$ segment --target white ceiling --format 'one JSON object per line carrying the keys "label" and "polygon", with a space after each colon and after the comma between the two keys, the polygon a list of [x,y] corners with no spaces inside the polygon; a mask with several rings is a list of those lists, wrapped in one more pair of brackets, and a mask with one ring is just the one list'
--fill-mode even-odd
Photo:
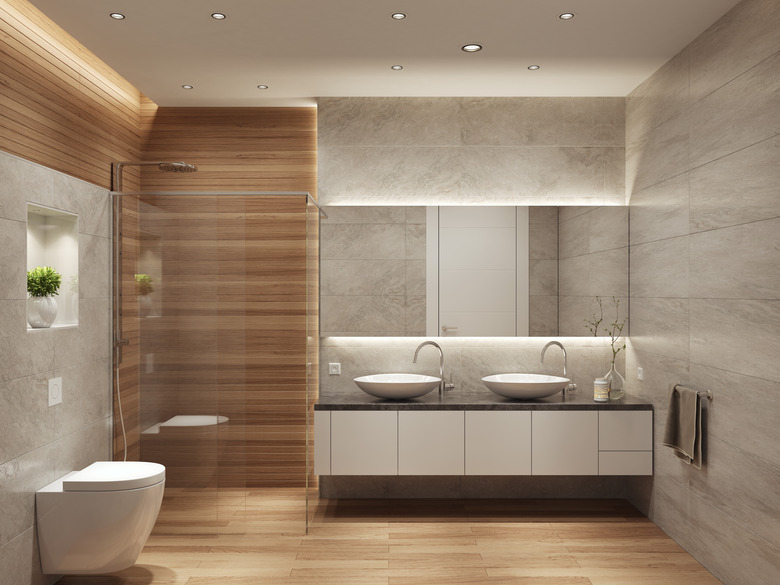
{"label": "white ceiling", "polygon": [[[160,106],[248,106],[315,105],[317,96],[625,96],[735,4],[739,0],[30,0],[31,2]],[[459,49],[466,43],[482,43],[483,51],[469,54]],[[564,12],[575,12],[575,18],[564,22],[557,17]],[[120,21],[110,19],[109,12],[121,12],[127,17]],[[228,15],[220,22],[209,16],[217,10]],[[405,20],[392,20],[392,12],[406,12]],[[537,72],[526,69],[532,63],[542,66]],[[194,90],[183,90],[182,84],[193,84]],[[270,86],[266,91],[257,89],[258,83]],[[389,69],[399,63],[403,71]]]}

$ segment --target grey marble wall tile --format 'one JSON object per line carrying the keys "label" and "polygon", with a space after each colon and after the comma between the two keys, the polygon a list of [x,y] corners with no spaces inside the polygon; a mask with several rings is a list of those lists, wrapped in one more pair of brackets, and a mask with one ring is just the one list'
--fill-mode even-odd
{"label": "grey marble wall tile", "polygon": [[65,436],[54,443],[56,454],[55,479],[74,470],[80,470],[96,461],[103,461],[111,459],[110,447],[111,443],[111,418],[102,419]]}
{"label": "grey marble wall tile", "polygon": [[404,260],[406,251],[406,226],[402,224],[334,224],[321,226],[321,243],[320,256],[322,260],[393,259]]}
{"label": "grey marble wall tile", "polygon": [[80,299],[79,310],[79,323],[78,327],[54,330],[54,346],[55,368],[62,368],[88,361],[111,357],[110,330],[111,317],[110,306],[110,300],[105,297],[101,298]]}
{"label": "grey marble wall tile", "polygon": [[530,150],[526,147],[465,147],[458,150],[457,164],[461,170],[460,195],[464,201],[477,202],[490,201],[496,198],[511,198],[523,194],[537,194],[532,177],[529,176],[532,171],[532,164],[530,160]]}
{"label": "grey marble wall tile", "polygon": [[457,120],[461,104],[459,98],[422,97],[418,98],[376,97],[359,98],[318,98],[318,142],[320,146],[417,146],[424,145],[447,146],[460,144],[460,132]]}
{"label": "grey marble wall tile", "polygon": [[658,526],[677,541],[698,561],[703,564],[724,583],[746,584],[771,582],[780,568],[776,548],[748,528],[742,525],[725,511],[713,506],[665,475],[657,475],[654,480],[653,501],[650,517]]}
{"label": "grey marble wall tile", "polygon": [[599,133],[597,137],[603,140],[600,144],[607,146],[614,146],[625,147],[626,139],[626,98],[620,97],[605,97],[600,99],[602,99],[604,115],[603,130],[603,134]]}
{"label": "grey marble wall tile", "polygon": [[78,297],[83,298],[108,297],[111,293],[111,277],[110,273],[112,246],[110,240],[103,237],[80,234],[79,239]]}
{"label": "grey marble wall tile", "polygon": [[[630,281],[632,297],[654,297],[659,298],[674,297],[687,298],[689,294],[689,237],[676,237],[649,243],[633,245],[630,249]],[[691,259],[692,264],[696,263]]]}
{"label": "grey marble wall tile", "polygon": [[558,324],[558,296],[545,296],[531,295],[529,298],[529,336],[543,336],[550,337],[559,335]]}
{"label": "grey marble wall tile", "polygon": [[408,295],[405,300],[405,325],[404,334],[412,336],[421,336],[425,335],[426,327],[426,299],[424,295]]}
{"label": "grey marble wall tile", "polygon": [[534,260],[556,260],[558,257],[558,230],[554,227],[548,224],[529,224],[529,259]]}
{"label": "grey marble wall tile", "polygon": [[626,191],[629,196],[646,188],[686,172],[690,167],[690,156],[689,151],[691,118],[690,110],[684,110],[634,141],[629,142],[626,147]]}
{"label": "grey marble wall tile", "polygon": [[689,196],[689,173],[684,173],[675,177],[634,193],[630,200],[630,241],[631,245],[689,234],[689,202],[692,209],[694,204]]}
{"label": "grey marble wall tile", "polygon": [[15,156],[5,153],[0,153],[0,217],[26,223],[27,217],[27,202],[36,202],[52,206],[53,183],[55,172]]}
{"label": "grey marble wall tile", "polygon": [[570,258],[561,258],[559,261],[559,293],[562,297],[575,296],[591,296],[590,285],[590,274],[592,266],[590,255],[584,255]]}
{"label": "grey marble wall tile", "polygon": [[418,205],[414,206],[405,206],[405,221],[406,225],[419,224],[425,225],[427,220],[427,207],[423,205]]}
{"label": "grey marble wall tile", "polygon": [[27,236],[26,223],[19,221],[0,219],[0,264],[3,268],[3,274],[0,280],[0,299],[26,299],[26,259],[27,253],[26,240]]}
{"label": "grey marble wall tile", "polygon": [[405,259],[425,260],[426,256],[426,226],[423,224],[406,224]]}
{"label": "grey marble wall tile", "polygon": [[48,407],[48,377],[54,377],[54,373],[46,373],[17,378],[0,384],[0,426],[3,430],[3,439],[0,443],[0,461],[5,462],[41,447],[55,438],[55,409]]}
{"label": "grey marble wall tile", "polygon": [[625,196],[622,180],[617,184],[606,185],[606,177],[623,176],[624,170],[623,161],[624,149],[614,147],[549,147],[551,148],[529,148],[529,167],[526,171],[531,173],[532,193],[538,196],[572,197],[586,193]]}
{"label": "grey marble wall tile", "polygon": [[558,226],[558,206],[529,206],[529,224],[545,224]]}
{"label": "grey marble wall tile", "polygon": [[694,363],[723,369],[776,382],[780,381],[780,364],[777,359],[777,348],[776,341],[780,336],[780,301],[772,300],[698,299],[690,299],[691,359]]}
{"label": "grey marble wall tile", "polygon": [[362,296],[385,295],[406,295],[406,262],[402,259],[393,260],[379,259],[371,260],[322,260],[320,269],[321,287],[321,295],[326,296]]}
{"label": "grey marble wall tile", "polygon": [[576,217],[588,213],[593,207],[580,205],[564,205],[559,207],[559,222],[562,223]]}
{"label": "grey marble wall tile", "polygon": [[780,17],[775,0],[747,0],[739,3],[731,10],[692,42],[689,48],[690,52],[691,100],[697,101],[724,85],[748,69],[775,53],[778,49],[776,32],[780,27]]}
{"label": "grey marble wall tile", "polygon": [[391,200],[395,205],[418,204],[449,196],[458,201],[460,175],[452,170],[459,168],[460,158],[457,148],[413,146],[405,147],[373,147],[332,146],[321,148],[318,152],[318,195],[323,205],[346,204],[357,202],[364,205],[373,202],[384,206]]}
{"label": "grey marble wall tile", "polygon": [[48,329],[27,331],[26,300],[0,300],[0,321],[3,325],[0,329],[0,363],[4,364],[0,372],[0,381],[10,380],[27,376],[54,369],[54,346],[55,330]]}
{"label": "grey marble wall tile", "polygon": [[780,216],[780,139],[772,138],[738,151],[692,170],[690,174],[690,230],[694,232],[730,226]]}
{"label": "grey marble wall tile", "polygon": [[558,319],[559,335],[564,336],[589,336],[588,329],[586,328],[585,321],[590,315],[594,309],[593,301],[593,297],[589,296],[575,296],[561,295],[558,299]]}
{"label": "grey marble wall tile", "polygon": [[110,228],[112,223],[110,192],[106,189],[62,173],[54,172],[52,177],[53,183],[52,187],[55,197],[56,205],[63,205],[62,209],[78,214],[78,224],[79,233],[101,236],[106,238],[110,236]]}
{"label": "grey marble wall tile", "polygon": [[425,297],[426,291],[426,260],[405,260],[405,271],[406,293],[408,295]]}
{"label": "grey marble wall tile", "polygon": [[[705,437],[703,448],[703,457],[706,470],[692,469],[690,475],[691,489],[705,500],[721,510],[726,511],[742,525],[748,527],[775,547],[780,548],[780,509],[776,504],[780,499],[780,467],[741,449],[728,441],[713,437],[710,431]],[[709,420],[705,417],[703,424],[705,429],[709,428]]]}
{"label": "grey marble wall tile", "polygon": [[585,255],[590,252],[590,231],[591,213],[583,213],[560,222],[558,233],[558,252],[560,258],[572,258]]}
{"label": "grey marble wall tile", "polygon": [[399,224],[406,223],[406,207],[401,206],[383,205],[363,206],[365,205],[347,205],[345,206],[326,206],[323,210],[327,213],[328,218],[322,220],[321,225],[340,224]]}
{"label": "grey marble wall tile", "polygon": [[597,252],[628,247],[628,208],[623,206],[605,206],[595,208],[588,214],[590,218],[589,227],[589,252]]}
{"label": "grey marble wall tile", "polygon": [[64,436],[111,416],[111,364],[109,359],[103,359],[92,361],[86,361],[77,365],[55,371],[54,375],[62,377],[63,403],[52,408],[55,416],[55,430],[58,437]]}
{"label": "grey marble wall tile", "polygon": [[774,55],[696,103],[691,108],[690,163],[693,168],[780,134],[777,118],[777,104],[780,99],[780,51]]}
{"label": "grey marble wall tile", "polygon": [[556,296],[558,293],[558,264],[557,260],[530,260],[529,267],[529,294],[532,296]]}
{"label": "grey marble wall tile", "polygon": [[331,335],[335,332],[351,332],[350,335],[369,335],[381,333],[390,334],[394,333],[401,334],[405,328],[405,305],[404,296],[321,296],[321,335]]}
{"label": "grey marble wall tile", "polygon": [[630,306],[630,333],[633,346],[637,350],[671,357],[682,360],[687,360],[691,357],[690,310],[690,301],[686,299],[664,298],[632,298]]}
{"label": "grey marble wall tile", "polygon": [[780,299],[780,272],[767,268],[780,266],[780,218],[694,234],[690,236],[691,296],[697,298],[731,298]]}
{"label": "grey marble wall tile", "polygon": [[735,373],[716,368],[694,364],[690,364],[690,383],[693,388],[711,391],[714,398],[708,405],[708,437],[715,437],[733,444],[741,450],[754,455],[776,466],[780,466],[780,444],[777,439],[777,413],[780,406],[780,383]]}
{"label": "grey marble wall tile", "polygon": [[34,527],[30,528],[4,546],[0,547],[0,585],[51,585],[59,579],[60,575],[42,575],[38,544]]}
{"label": "grey marble wall tile", "polygon": [[636,88],[626,99],[626,138],[628,143],[635,143],[642,137],[688,107],[690,90],[689,83],[690,54],[689,49],[685,48],[671,59]]}
{"label": "grey marble wall tile", "polygon": [[626,297],[628,293],[628,248],[623,248],[579,256],[571,258],[560,258],[559,263],[559,293],[563,296],[579,296]]}
{"label": "grey marble wall tile", "polygon": [[54,447],[50,444],[37,449],[32,450],[19,457],[0,465],[0,505],[3,511],[3,521],[0,525],[0,548],[35,525],[35,492],[56,479],[55,472],[56,464]]}

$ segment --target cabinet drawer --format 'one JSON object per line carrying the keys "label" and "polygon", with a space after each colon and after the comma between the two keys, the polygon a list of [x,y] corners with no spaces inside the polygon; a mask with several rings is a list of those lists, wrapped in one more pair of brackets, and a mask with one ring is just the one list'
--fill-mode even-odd
{"label": "cabinet drawer", "polygon": [[599,454],[599,475],[652,475],[653,458],[652,451],[601,451]]}
{"label": "cabinet drawer", "polygon": [[336,475],[397,475],[398,413],[396,411],[331,411],[331,474]]}
{"label": "cabinet drawer", "polygon": [[467,411],[465,418],[465,475],[531,475],[531,411]]}
{"label": "cabinet drawer", "polygon": [[533,411],[532,416],[532,467],[533,475],[598,475],[598,428],[599,420],[597,411]]}
{"label": "cabinet drawer", "polygon": [[652,411],[599,411],[599,451],[649,451],[653,448],[652,444],[653,432]]}
{"label": "cabinet drawer", "polygon": [[432,412],[400,411],[398,421],[398,475],[464,475],[464,411],[442,411]]}

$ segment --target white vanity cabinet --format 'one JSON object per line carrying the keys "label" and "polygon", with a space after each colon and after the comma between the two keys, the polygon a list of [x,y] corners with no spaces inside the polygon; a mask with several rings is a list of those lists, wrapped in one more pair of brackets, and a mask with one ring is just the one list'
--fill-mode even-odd
{"label": "white vanity cabinet", "polygon": [[465,411],[465,475],[531,475],[531,411],[478,411]]}
{"label": "white vanity cabinet", "polygon": [[598,435],[599,413],[594,411],[555,410],[557,411],[532,411],[532,475],[598,475]]}
{"label": "white vanity cabinet", "polygon": [[331,411],[330,439],[331,449],[330,466],[332,475],[397,475],[398,415],[397,411],[364,411]]}
{"label": "white vanity cabinet", "polygon": [[653,426],[652,411],[599,411],[599,475],[652,475],[653,456],[652,449]]}
{"label": "white vanity cabinet", "polygon": [[398,475],[464,475],[464,412],[448,410],[442,411],[415,411],[407,410],[398,412]]}
{"label": "white vanity cabinet", "polygon": [[526,475],[652,475],[653,443],[653,411],[648,409],[594,409],[584,408],[534,409],[437,409],[433,408],[386,410],[363,409],[349,410],[314,410],[315,455],[314,470],[317,475],[505,475],[509,476]]}

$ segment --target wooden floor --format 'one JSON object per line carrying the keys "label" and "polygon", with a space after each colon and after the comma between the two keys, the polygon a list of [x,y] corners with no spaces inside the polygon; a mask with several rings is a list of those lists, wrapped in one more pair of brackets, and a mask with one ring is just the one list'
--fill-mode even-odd
{"label": "wooden floor", "polygon": [[416,500],[321,500],[310,509],[311,523],[308,535],[304,534],[304,491],[297,488],[224,492],[168,490],[155,530],[134,567],[108,576],[64,577],[60,585],[446,585],[717,585],[721,583],[656,526],[623,500]]}

